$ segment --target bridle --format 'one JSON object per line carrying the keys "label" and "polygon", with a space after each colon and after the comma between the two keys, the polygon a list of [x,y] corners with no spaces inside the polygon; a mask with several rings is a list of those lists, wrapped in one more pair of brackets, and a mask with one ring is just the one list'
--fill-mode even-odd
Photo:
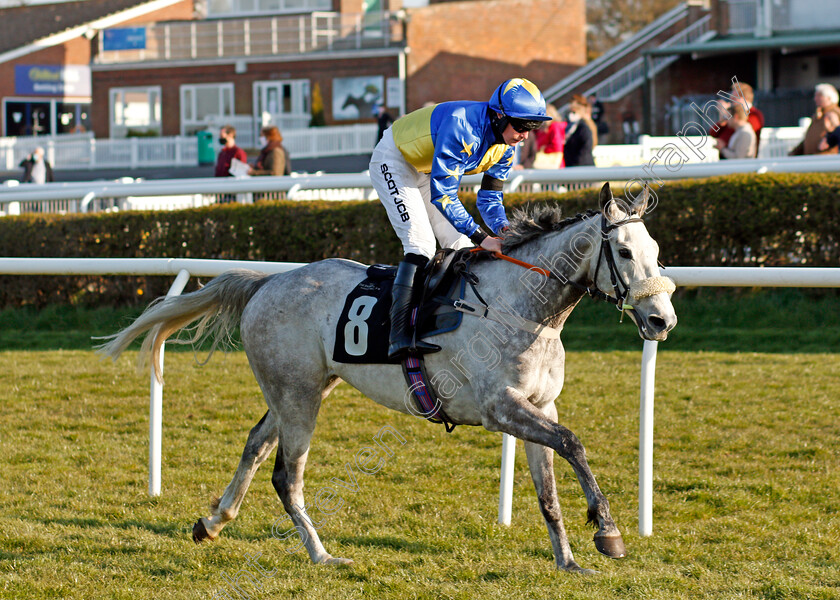
{"label": "bridle", "polygon": [[[612,230],[627,224],[644,221],[639,217],[632,217],[613,223],[602,212],[600,225],[601,241],[592,286],[587,286],[555,272],[514,258],[501,253],[492,254],[497,258],[538,273],[550,279],[558,280],[562,285],[569,285],[585,293],[596,300],[602,300],[613,304],[622,314],[626,311],[635,309],[633,305],[627,303],[628,296],[634,301],[660,293],[672,293],[675,289],[675,284],[670,278],[658,276],[627,284],[617,268],[608,233]],[[597,279],[602,261],[606,262],[614,295],[603,292],[597,286]],[[483,249],[477,248],[473,252]]]}
{"label": "bridle", "polygon": [[603,257],[606,262],[615,296],[610,296],[599,291],[603,295],[605,300],[616,305],[619,311],[632,310],[633,306],[626,303],[627,297],[630,293],[630,286],[626,283],[618,270],[609,237],[609,232],[623,225],[636,222],[642,222],[641,217],[631,217],[617,223],[612,222],[602,213],[601,220],[601,242],[598,259],[593,278],[593,284],[597,287],[597,280]]}

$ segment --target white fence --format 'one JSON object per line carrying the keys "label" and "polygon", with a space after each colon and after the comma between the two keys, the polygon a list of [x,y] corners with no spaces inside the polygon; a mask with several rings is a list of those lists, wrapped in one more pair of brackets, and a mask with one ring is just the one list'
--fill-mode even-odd
{"label": "white fence", "polygon": [[[45,137],[0,138],[0,170],[15,171],[22,160],[38,146],[45,147],[47,159],[56,170],[126,169],[126,174],[137,168],[192,166],[198,166],[198,139],[194,136],[110,139],[97,139],[88,134]],[[284,131],[284,144],[293,158],[315,158],[364,154],[371,152],[376,142],[377,126],[371,123],[342,126],[296,129]],[[640,136],[638,145],[599,145],[594,150],[595,164],[600,167],[642,165],[653,159],[662,148],[669,144],[684,148],[687,141],[692,143],[702,158],[692,152],[686,152],[687,162],[717,162],[719,157],[712,138],[666,136],[662,137]],[[804,136],[804,127],[763,128],[759,150],[759,159],[784,157]],[[241,128],[234,123],[243,136],[253,137],[252,127]]]}
{"label": "white fence", "polygon": [[[56,170],[124,169],[128,175],[131,170],[149,167],[198,166],[198,140],[196,136],[153,137],[146,138],[100,139],[86,135],[69,137],[64,136],[17,138],[0,138],[0,170],[13,171],[17,169],[20,162],[38,146],[44,147],[47,159]],[[284,132],[284,144],[293,158],[313,158],[371,153],[375,145],[378,128],[375,123],[341,126],[307,128]],[[213,146],[214,157],[219,147]]]}
{"label": "white fence", "polygon": [[[302,263],[283,263],[182,259],[98,259],[0,258],[0,274],[35,275],[177,275],[168,295],[179,295],[184,288],[190,276],[214,277],[231,268],[248,268],[267,273],[285,272],[300,267]],[[670,277],[680,286],[840,287],[840,268],[781,268],[733,267],[670,267],[662,270],[662,275]],[[655,368],[657,342],[645,341],[642,356],[640,394],[639,482],[639,531],[642,536],[652,535],[653,477],[653,435]],[[150,393],[149,495],[158,496],[161,490],[162,385],[156,378],[152,366]],[[500,481],[499,522],[509,526],[511,517],[515,439],[506,433],[503,437]],[[160,366],[162,372],[164,353],[161,347]]]}

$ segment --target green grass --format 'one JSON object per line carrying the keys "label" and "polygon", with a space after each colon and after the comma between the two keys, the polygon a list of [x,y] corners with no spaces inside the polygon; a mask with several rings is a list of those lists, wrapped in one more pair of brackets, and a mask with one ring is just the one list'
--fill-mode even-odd
{"label": "green grass", "polygon": [[579,435],[628,547],[628,558],[615,562],[596,553],[591,530],[585,527],[585,499],[568,465],[557,460],[558,489],[573,550],[580,565],[601,571],[589,578],[555,572],[548,537],[537,507],[521,444],[517,453],[512,527],[496,525],[500,435],[464,426],[447,435],[440,426],[381,409],[344,384],[323,404],[307,469],[309,501],[385,424],[395,427],[408,440],[375,476],[359,475],[359,493],[343,492],[344,506],[323,524],[320,532],[329,552],[356,560],[352,567],[313,567],[304,552],[286,553],[290,543],[272,538],[270,528],[282,510],[270,483],[271,460],[257,473],[238,519],[228,526],[216,543],[193,545],[190,527],[230,479],[248,432],[265,408],[242,352],[220,355],[200,369],[188,353],[167,353],[164,410],[163,495],[155,500],[147,497],[148,377],[135,374],[132,354],[113,366],[88,351],[0,351],[0,449],[4,456],[0,503],[0,598],[209,598],[245,565],[246,554],[260,553],[259,563],[276,574],[242,586],[251,598],[664,599],[684,598],[831,599],[840,597],[840,458],[836,447],[840,432],[840,354],[780,354],[684,352],[671,349],[670,342],[661,346],[657,375],[653,537],[637,535],[638,352],[570,352],[565,389],[558,402],[561,421]]}

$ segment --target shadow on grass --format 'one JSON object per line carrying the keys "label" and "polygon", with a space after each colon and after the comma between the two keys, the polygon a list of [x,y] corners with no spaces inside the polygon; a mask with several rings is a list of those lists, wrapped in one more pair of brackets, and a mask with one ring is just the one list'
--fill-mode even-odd
{"label": "shadow on grass", "polygon": [[343,544],[364,547],[371,547],[388,549],[416,554],[441,553],[445,551],[442,547],[434,546],[422,542],[409,541],[392,536],[341,536],[334,539]]}
{"label": "shadow on grass", "polygon": [[101,528],[124,529],[122,530],[136,529],[148,531],[160,535],[164,535],[168,537],[179,538],[183,536],[189,535],[189,533],[183,525],[175,523],[155,523],[133,519],[117,521],[109,521],[97,518],[56,518],[54,519],[37,519],[37,521],[47,525],[59,525],[69,527],[77,527],[85,529]]}

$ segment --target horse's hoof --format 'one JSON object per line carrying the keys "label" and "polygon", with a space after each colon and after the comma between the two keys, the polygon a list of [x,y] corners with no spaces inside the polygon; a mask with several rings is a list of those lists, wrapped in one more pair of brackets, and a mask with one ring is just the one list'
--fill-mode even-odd
{"label": "horse's hoof", "polygon": [[329,565],[349,565],[353,564],[353,560],[345,558],[335,557],[331,557],[322,563],[324,564]]}
{"label": "horse's hoof", "polygon": [[608,557],[616,559],[626,557],[626,549],[621,535],[609,536],[600,536],[596,534],[594,538],[595,545],[597,550]]}
{"label": "horse's hoof", "polygon": [[211,536],[207,531],[203,523],[203,520],[200,518],[194,525],[192,531],[192,538],[195,543],[199,543],[206,540],[213,541],[216,539],[216,536]]}
{"label": "horse's hoof", "polygon": [[573,573],[583,575],[596,575],[601,574],[596,570],[586,569],[579,566],[575,561],[570,564],[565,566],[558,566],[558,570],[561,570],[569,573]]}

